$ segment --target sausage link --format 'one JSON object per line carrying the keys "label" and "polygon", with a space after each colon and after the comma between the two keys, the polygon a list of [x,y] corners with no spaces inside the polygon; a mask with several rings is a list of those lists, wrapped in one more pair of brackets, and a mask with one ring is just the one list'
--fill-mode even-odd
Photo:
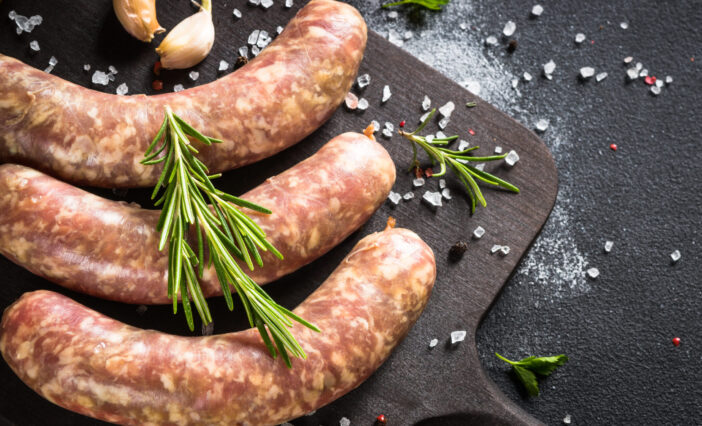
{"label": "sausage link", "polygon": [[[156,230],[159,212],[101,198],[24,166],[8,164],[0,166],[0,252],[12,261],[36,274],[73,290],[99,297],[128,303],[151,304],[167,303],[167,249],[158,251],[159,234]],[[284,258],[280,260],[269,252],[262,253],[264,266],[248,273],[259,284],[268,283],[309,263],[334,247],[364,223],[386,198],[395,180],[395,167],[387,152],[381,145],[358,133],[345,133],[333,139],[309,158],[245,194],[243,198],[274,210],[270,215],[249,212]],[[206,297],[223,294],[214,269],[206,270],[202,280],[203,291]]]}
{"label": "sausage link", "polygon": [[300,141],[324,123],[343,100],[352,84],[362,58],[366,42],[366,25],[358,12],[347,4],[331,0],[311,0],[290,22],[284,31],[257,57],[240,69],[214,82],[180,92],[153,96],[120,96],[93,91],[38,70],[9,57],[0,55],[0,161],[24,164],[74,183],[105,187],[133,187],[155,185],[161,168],[138,163],[163,120],[166,105],[205,135],[221,139],[223,143],[201,149],[201,158],[213,172],[224,171],[266,158]]}
{"label": "sausage link", "polygon": [[415,233],[404,229],[389,229],[363,238],[323,284],[295,309],[295,313],[319,326],[321,334],[295,324],[293,332],[308,356],[307,360],[293,359],[292,369],[287,369],[282,361],[271,359],[256,329],[206,337],[179,337],[151,330],[141,330],[111,319],[56,293],[45,291],[27,293],[5,311],[0,328],[0,351],[12,370],[29,386],[46,399],[67,409],[107,421],[124,424],[222,424],[278,424],[319,408],[354,389],[378,368],[407,333],[425,307],[435,279],[436,270],[433,252]]}

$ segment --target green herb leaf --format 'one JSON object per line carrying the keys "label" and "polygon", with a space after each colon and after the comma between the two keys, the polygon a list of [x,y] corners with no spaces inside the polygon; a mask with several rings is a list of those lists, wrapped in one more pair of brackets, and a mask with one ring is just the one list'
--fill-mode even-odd
{"label": "green herb leaf", "polygon": [[[168,246],[168,295],[172,298],[174,315],[177,311],[179,295],[189,329],[194,330],[191,300],[204,325],[212,322],[211,314],[198,279],[202,277],[205,264],[213,265],[224,294],[227,307],[233,311],[232,288],[239,294],[251,327],[256,327],[273,357],[280,354],[287,366],[291,367],[290,355],[306,359],[306,353],[290,332],[294,320],[316,332],[320,329],[276,303],[242,270],[235,257],[244,261],[251,270],[255,264],[263,266],[259,250],[270,251],[279,258],[284,258],[267,239],[262,229],[240,209],[245,208],[266,214],[272,213],[269,209],[217,190],[210,180],[220,175],[207,176],[207,167],[195,156],[198,152],[191,144],[191,139],[206,145],[222,141],[203,135],[166,107],[165,119],[156,137],[147,149],[142,164],[149,165],[163,163],[163,169],[152,195],[152,200],[166,187],[155,205],[163,205],[157,226],[160,236],[159,251]],[[197,235],[197,253],[191,246],[190,227],[194,227]],[[204,258],[206,248],[209,256],[207,263]]]}
{"label": "green herb leaf", "polygon": [[402,0],[382,5],[383,8],[393,7],[396,6],[408,4],[412,4],[424,7],[428,9],[435,10],[441,10],[442,6],[448,4],[451,0]]}
{"label": "green herb leaf", "polygon": [[540,357],[530,356],[518,361],[513,361],[506,358],[495,352],[497,357],[511,365],[530,396],[538,396],[539,390],[536,375],[547,377],[559,367],[566,363],[569,358],[563,354],[551,356]]}

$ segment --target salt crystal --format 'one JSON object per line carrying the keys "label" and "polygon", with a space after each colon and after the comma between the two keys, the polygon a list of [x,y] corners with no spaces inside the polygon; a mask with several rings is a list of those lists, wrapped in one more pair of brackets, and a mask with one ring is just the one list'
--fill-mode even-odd
{"label": "salt crystal", "polygon": [[648,70],[644,68],[645,69],[641,69],[639,73],[639,77],[644,77],[648,76]]}
{"label": "salt crystal", "polygon": [[600,82],[605,79],[608,75],[606,72],[600,72],[602,73],[598,73],[595,78],[597,82]]}
{"label": "salt crystal", "polygon": [[671,84],[673,81],[673,77],[671,76],[666,76],[665,79],[665,83],[667,84]]}
{"label": "salt crystal", "polygon": [[284,27],[280,26],[277,26],[276,28],[276,32],[277,34],[281,34],[284,30]]}
{"label": "salt crystal", "polygon": [[403,36],[404,40],[408,40],[412,38],[413,36],[413,32],[408,30],[407,32],[406,30]]}
{"label": "salt crystal", "polygon": [[467,334],[465,330],[459,330],[451,332],[451,344],[456,344],[465,340],[466,334]]}
{"label": "salt crystal", "polygon": [[638,70],[635,68],[630,68],[628,69],[627,70],[627,75],[629,79],[630,80],[634,80],[638,78]]}
{"label": "salt crystal", "polygon": [[655,83],[656,86],[660,88],[662,88],[664,85],[664,83],[662,79],[657,79]]}
{"label": "salt crystal", "polygon": [[540,132],[545,132],[549,126],[550,123],[549,120],[545,119],[541,119],[537,121],[536,126],[536,130]]}
{"label": "salt crystal", "polygon": [[670,254],[671,259],[673,263],[674,263],[678,262],[681,258],[681,254],[679,250],[676,250]]}
{"label": "salt crystal", "polygon": [[397,19],[399,15],[397,11],[391,11],[387,14],[387,18],[393,20]]}
{"label": "salt crystal", "polygon": [[294,2],[294,0],[286,0],[285,3],[285,7],[287,8],[291,8],[293,6]]}
{"label": "salt crystal", "polygon": [[255,45],[258,41],[260,30],[256,29],[257,30],[253,30],[251,34],[249,36],[247,42],[250,45]]}
{"label": "salt crystal", "polygon": [[500,255],[504,257],[505,256],[507,256],[510,252],[510,247],[508,246],[502,246],[500,249]]}
{"label": "salt crystal", "polygon": [[260,50],[257,45],[256,47],[255,45],[251,47],[251,53],[255,58],[260,52]]}
{"label": "salt crystal", "polygon": [[481,86],[479,82],[475,81],[468,81],[463,84],[466,89],[472,93],[476,95],[479,95],[481,90]]}
{"label": "salt crystal", "polygon": [[424,122],[429,116],[431,114],[430,110],[429,112],[427,112],[420,117],[419,120],[420,123]]}
{"label": "salt crystal", "polygon": [[593,267],[594,268],[590,268],[586,271],[588,276],[592,279],[596,279],[598,277],[600,273],[598,269]]}
{"label": "salt crystal", "polygon": [[109,72],[105,75],[107,75],[109,81],[114,81],[115,79],[115,75],[113,73]]}
{"label": "salt crystal", "polygon": [[543,12],[544,9],[543,8],[541,5],[537,4],[538,5],[534,5],[531,11],[531,15],[536,17],[540,16]]}
{"label": "salt crystal", "polygon": [[582,67],[580,70],[580,77],[583,79],[588,79],[592,77],[595,73],[595,69],[592,67]]}
{"label": "salt crystal", "polygon": [[392,131],[387,129],[383,129],[382,131],[382,135],[387,138],[391,138],[393,136],[393,132]]}
{"label": "salt crystal", "polygon": [[192,81],[196,81],[199,77],[199,72],[195,71],[192,71],[188,73],[189,77]]}
{"label": "salt crystal", "polygon": [[621,28],[625,30],[628,29],[629,25],[627,22],[621,22],[620,25]]}
{"label": "salt crystal", "polygon": [[260,5],[260,1],[262,0],[249,0],[249,4],[255,6],[256,6]]}
{"label": "salt crystal", "polygon": [[15,11],[13,10],[11,10],[8,15],[8,17],[12,20],[14,20],[17,15]]}
{"label": "salt crystal", "polygon": [[233,16],[238,19],[242,17],[242,14],[240,10],[236,8],[234,8],[233,11]]}
{"label": "salt crystal", "polygon": [[350,426],[351,423],[349,419],[345,417],[342,417],[339,422],[339,425],[342,426]]}
{"label": "salt crystal", "polygon": [[503,152],[503,148],[500,146],[496,146],[494,150],[494,153],[497,154],[501,154]]}
{"label": "salt crystal", "polygon": [[272,0],[261,0],[260,3],[261,6],[266,9],[270,8],[272,5],[273,7],[274,1]]}
{"label": "salt crystal", "polygon": [[394,132],[394,125],[390,122],[385,122],[385,129],[386,129],[392,132],[393,130]]}
{"label": "salt crystal", "polygon": [[479,226],[473,231],[473,237],[476,239],[480,239],[485,234],[485,230],[483,227]]}
{"label": "salt crystal", "polygon": [[358,87],[362,89],[366,87],[370,84],[371,80],[371,79],[370,75],[366,73],[362,75],[357,78],[357,83]]}
{"label": "salt crystal", "polygon": [[29,18],[29,22],[34,25],[40,25],[43,21],[43,19],[41,15],[34,15]]}
{"label": "salt crystal", "polygon": [[391,29],[388,34],[388,41],[395,45],[400,47],[403,46],[404,42],[403,38],[400,35],[397,31]]}
{"label": "salt crystal", "polygon": [[358,102],[358,107],[357,105],[358,110],[364,111],[365,109],[366,111],[369,106],[369,103],[367,99],[364,98],[360,98]]}
{"label": "salt crystal", "polygon": [[563,418],[563,423],[568,425],[571,424],[571,416],[572,415],[568,414]]}
{"label": "salt crystal", "polygon": [[444,139],[448,137],[441,131],[437,131],[436,136],[435,134],[436,139]]}
{"label": "salt crystal", "polygon": [[651,86],[651,90],[650,88],[652,94],[657,96],[658,95],[661,93],[661,88],[657,86],[653,85],[655,86]]}
{"label": "salt crystal", "polygon": [[502,246],[500,245],[493,245],[491,249],[491,253],[493,254],[501,250]]}
{"label": "salt crystal", "polygon": [[37,51],[41,50],[40,49],[39,43],[35,40],[33,41],[31,41],[29,47],[30,45],[30,49],[36,52]]}
{"label": "salt crystal", "polygon": [[575,43],[580,44],[584,42],[586,38],[586,36],[582,33],[577,33],[575,37]]}
{"label": "salt crystal", "polygon": [[463,22],[464,23],[459,24],[459,28],[462,30],[466,30],[468,27],[468,25],[467,24]]}
{"label": "salt crystal", "polygon": [[637,62],[636,65],[636,67],[637,71],[642,69],[643,67],[642,63],[641,62]]}
{"label": "salt crystal", "polygon": [[249,54],[248,46],[243,46],[239,48],[238,51],[239,56],[246,58],[248,58],[248,52]]}
{"label": "salt crystal", "polygon": [[504,159],[506,164],[511,167],[515,165],[519,160],[519,156],[516,151],[512,150],[511,150]]}
{"label": "salt crystal", "polygon": [[515,78],[511,80],[511,85],[513,89],[516,89],[518,85],[519,81],[519,79]]}
{"label": "salt crystal", "polygon": [[213,334],[214,330],[214,322],[210,322],[207,324],[202,324],[201,330],[202,336],[210,336]]}
{"label": "salt crystal", "polygon": [[116,94],[119,95],[126,95],[128,92],[128,87],[126,83],[121,83],[116,89]]}
{"label": "salt crystal", "polygon": [[421,178],[415,178],[413,181],[413,186],[416,187],[420,187],[424,185],[425,183],[425,179],[420,177]]}
{"label": "salt crystal", "polygon": [[469,148],[470,147],[470,143],[464,140],[459,140],[458,148],[458,151],[463,151]]}
{"label": "salt crystal", "polygon": [[[483,163],[480,163],[474,166],[477,170],[484,171],[485,165],[487,164]],[[463,163],[466,164],[468,163]]]}
{"label": "salt crystal", "polygon": [[451,197],[451,193],[449,188],[444,188],[441,192],[442,197],[445,199],[449,200],[453,197]]}
{"label": "salt crystal", "polygon": [[422,108],[424,111],[428,111],[430,109],[431,105],[431,101],[429,97],[425,95],[423,100],[422,103]]}
{"label": "salt crystal", "polygon": [[556,65],[554,61],[552,60],[550,60],[550,61],[543,65],[543,71],[546,76],[550,75],[555,71]]}
{"label": "salt crystal", "polygon": [[385,85],[383,89],[383,93],[381,102],[384,103],[388,101],[392,95],[390,88],[388,85]]}
{"label": "salt crystal", "polygon": [[633,61],[633,57],[631,56],[627,56],[629,57],[625,57],[623,61],[626,64],[628,64],[632,62]]}
{"label": "salt crystal", "polygon": [[440,179],[439,182],[439,188],[442,189],[446,188],[446,183],[445,179]]}
{"label": "salt crystal", "polygon": [[431,207],[438,207],[442,206],[442,197],[441,193],[437,192],[427,191],[423,194],[423,200],[427,202]]}
{"label": "salt crystal", "polygon": [[503,29],[503,32],[504,36],[509,37],[513,35],[516,30],[516,24],[512,21],[508,21],[505,25]]}
{"label": "salt crystal", "polygon": [[388,198],[393,204],[398,205],[402,198],[402,197],[400,194],[393,191],[390,191]]}
{"label": "salt crystal", "polygon": [[98,84],[103,85],[105,86],[109,84],[109,79],[107,74],[101,71],[97,70],[93,73],[91,80],[93,84]]}
{"label": "salt crystal", "polygon": [[262,30],[259,32],[259,36],[255,46],[257,46],[262,49],[266,47],[272,40],[269,35],[267,31]]}
{"label": "salt crystal", "polygon": [[443,130],[444,129],[446,128],[450,121],[451,120],[447,117],[443,117],[438,123],[438,127]]}
{"label": "salt crystal", "polygon": [[435,136],[433,135],[427,135],[426,137],[425,135],[425,139],[428,143],[432,143],[435,138]]}
{"label": "salt crystal", "polygon": [[56,58],[53,56],[51,56],[49,61],[49,65],[51,66],[55,66],[58,62]]}
{"label": "salt crystal", "polygon": [[229,67],[229,63],[223,60],[220,60],[219,64],[218,71],[222,72],[227,70]]}
{"label": "salt crystal", "polygon": [[403,195],[403,199],[406,201],[410,200],[414,198],[414,193],[412,192],[408,192]]}
{"label": "salt crystal", "polygon": [[108,68],[109,72],[113,74],[118,74],[118,72],[116,68],[112,65],[111,64]]}
{"label": "salt crystal", "polygon": [[496,37],[494,36],[488,36],[485,41],[485,44],[489,46],[492,46],[497,45],[498,41]]}
{"label": "salt crystal", "polygon": [[429,344],[429,348],[433,348],[437,346],[438,344],[438,339],[435,338],[431,340]]}
{"label": "salt crystal", "polygon": [[606,253],[610,253],[613,247],[614,242],[612,241],[606,241],[604,246],[604,250]]}
{"label": "salt crystal", "polygon": [[184,90],[184,86],[181,84],[176,84],[175,86],[174,84],[173,91],[175,92],[179,92]]}
{"label": "salt crystal", "polygon": [[527,82],[531,81],[532,79],[532,75],[530,73],[526,72],[524,72],[523,75],[523,79]]}
{"label": "salt crystal", "polygon": [[87,72],[88,71],[91,69],[91,65],[88,64],[84,64],[83,69],[83,70]]}
{"label": "salt crystal", "polygon": [[373,127],[373,131],[374,133],[380,130],[380,125],[378,121],[374,120],[372,120],[371,123]]}

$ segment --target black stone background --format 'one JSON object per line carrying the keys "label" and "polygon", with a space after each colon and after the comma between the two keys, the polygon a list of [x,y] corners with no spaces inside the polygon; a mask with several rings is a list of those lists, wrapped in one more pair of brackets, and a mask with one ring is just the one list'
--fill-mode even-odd
{"label": "black stone background", "polygon": [[[530,83],[520,82],[518,97],[507,87],[499,94],[488,90],[480,96],[499,105],[505,97],[512,99],[504,110],[531,128],[538,118],[548,118],[552,126],[541,136],[553,150],[559,168],[561,191],[556,208],[563,215],[551,218],[524,263],[531,257],[543,263],[572,255],[571,245],[602,273],[597,280],[574,279],[575,290],[561,284],[563,278],[552,272],[545,281],[535,271],[518,269],[489,313],[478,333],[478,346],[485,369],[501,389],[522,407],[547,424],[557,424],[568,413],[576,424],[699,424],[702,374],[700,307],[702,292],[698,223],[702,204],[699,142],[700,138],[699,73],[702,7],[698,2],[659,2],[563,1],[544,3],[545,11],[539,19],[529,19],[530,1],[453,1],[441,14],[400,8],[398,21],[389,21],[376,0],[350,2],[361,10],[372,29],[382,32],[389,28],[410,29],[434,46],[435,51],[417,52],[418,40],[407,41],[405,49],[424,58],[446,58],[435,53],[474,51],[488,34],[499,36],[507,19],[517,22],[518,49],[509,55],[503,45],[484,50],[487,65],[517,76],[528,70],[536,78]],[[512,358],[563,352],[572,360],[543,384],[541,397],[528,399],[504,365],[493,357],[494,350]],[[653,98],[640,80],[628,84],[621,58],[631,55],[657,76],[672,75],[676,81],[659,96]],[[456,82],[471,75],[471,68],[444,62],[431,63]],[[608,71],[609,77],[601,83],[580,81],[576,75],[582,65]],[[545,81],[537,70],[551,58],[558,64],[553,81]],[[587,43],[577,47],[572,40],[578,31],[587,34]],[[616,242],[612,254],[605,255],[601,248],[607,238]],[[671,266],[669,255],[675,249],[682,251],[682,261]],[[569,242],[563,246],[538,243],[561,239]],[[680,348],[670,344],[674,335],[683,339]],[[474,28],[462,32],[457,25],[464,21]],[[630,23],[627,31],[618,27],[621,20]],[[591,288],[587,291],[575,291],[583,282]],[[610,142],[618,144],[618,152],[608,150]],[[2,15],[0,26],[10,22]]]}
{"label": "black stone background", "polygon": [[[489,63],[518,76],[525,70],[535,76],[531,83],[519,82],[520,95],[505,112],[532,128],[538,118],[548,118],[552,126],[541,136],[552,149],[559,169],[560,193],[556,206],[569,216],[567,230],[552,216],[525,261],[534,254],[541,261],[571,255],[567,252],[542,250],[538,240],[571,239],[591,265],[600,269],[600,277],[588,283],[592,289],[566,297],[553,297],[553,283],[541,281],[534,273],[514,273],[478,330],[477,341],[482,363],[501,390],[538,419],[556,425],[569,413],[573,424],[702,424],[702,368],[700,225],[702,174],[700,80],[702,3],[690,1],[545,1],[543,16],[530,20],[531,1],[453,1],[442,13],[418,13],[402,9],[397,23],[387,20],[387,12],[377,9],[377,1],[351,1],[367,15],[371,28],[381,32],[393,28],[426,31],[435,51],[420,50],[411,39],[403,47],[422,58],[437,56],[444,50],[462,56],[461,50],[475,49],[487,35],[500,36],[507,19],[517,23],[518,48],[510,55],[504,46],[484,49]],[[528,398],[503,363],[494,357],[495,350],[514,359],[529,355],[567,353],[571,362],[541,384],[542,395],[537,398]],[[628,83],[622,59],[631,55],[658,78],[670,74],[676,81],[655,98],[641,80]],[[431,63],[454,81],[462,81],[473,73],[469,66]],[[578,70],[587,65],[609,74],[603,82],[579,81]],[[542,79],[539,70],[551,58],[558,64],[553,81]],[[489,101],[512,96],[508,88],[499,94],[480,92]],[[606,256],[602,247],[606,239],[615,241],[613,252]],[[668,255],[677,248],[683,259],[673,266]],[[586,33],[587,41],[579,46],[573,42],[576,32]],[[464,21],[475,28],[462,32],[458,25]],[[677,348],[670,341],[675,335],[683,341]],[[616,152],[609,151],[610,142],[619,145]],[[620,29],[619,22],[628,22],[629,29]]]}

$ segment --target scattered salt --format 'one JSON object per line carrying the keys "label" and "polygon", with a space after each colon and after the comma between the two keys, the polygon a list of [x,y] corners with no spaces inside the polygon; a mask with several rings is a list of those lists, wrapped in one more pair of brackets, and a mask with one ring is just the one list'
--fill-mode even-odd
{"label": "scattered salt", "polygon": [[91,65],[88,64],[84,64],[83,69],[83,70],[87,72],[88,71],[91,69]]}
{"label": "scattered salt", "polygon": [[218,71],[222,72],[227,70],[229,67],[229,63],[223,60],[220,60],[219,64]]}
{"label": "scattered salt", "polygon": [[501,250],[502,246],[500,245],[493,245],[491,249],[491,253],[493,254]]}
{"label": "scattered salt", "polygon": [[443,130],[444,129],[446,128],[450,121],[451,120],[447,117],[443,117],[438,123],[438,127]]}
{"label": "scattered salt", "polygon": [[536,130],[543,133],[544,132],[548,129],[550,122],[549,124],[549,120],[545,119],[539,119],[536,124]]}
{"label": "scattered salt", "polygon": [[394,125],[390,122],[385,122],[385,124],[384,128],[390,131],[390,132],[394,131]]}
{"label": "scattered salt", "polygon": [[14,20],[17,15],[15,11],[13,10],[11,10],[8,15],[9,19]]}
{"label": "scattered salt", "polygon": [[626,73],[629,79],[630,80],[634,80],[638,78],[638,70],[635,68],[629,68]]}
{"label": "scattered salt", "polygon": [[196,71],[192,71],[188,74],[189,76],[189,77],[192,81],[196,81],[199,77],[199,73]]}
{"label": "scattered salt", "polygon": [[531,11],[531,15],[537,17],[542,15],[544,9],[543,8],[541,5],[537,4],[538,5],[534,5]]}
{"label": "scattered salt", "polygon": [[291,8],[293,6],[294,2],[294,0],[286,0],[285,3],[285,7],[287,8]]}
{"label": "scattered salt", "polygon": [[93,84],[98,84],[103,85],[105,86],[109,84],[109,79],[107,74],[101,71],[97,70],[93,73],[91,80]]}
{"label": "scattered salt", "polygon": [[249,0],[249,4],[254,5],[252,6],[256,6],[260,5],[260,1],[262,0]]}
{"label": "scattered salt", "polygon": [[676,250],[670,254],[671,259],[673,263],[674,263],[678,262],[681,258],[681,254],[679,250]]}
{"label": "scattered salt", "polygon": [[339,422],[339,425],[342,426],[350,426],[351,423],[349,419],[345,417],[342,417]]}
{"label": "scattered salt", "polygon": [[233,16],[238,19],[242,17],[242,14],[240,10],[236,8],[234,8],[233,11]]}
{"label": "scattered salt", "polygon": [[445,179],[440,179],[439,182],[439,188],[442,189],[446,188],[446,183]]}
{"label": "scattered salt", "polygon": [[256,47],[255,45],[251,47],[251,53],[255,58],[260,52],[260,50],[257,45]]}
{"label": "scattered salt", "polygon": [[406,201],[410,200],[414,198],[414,193],[412,192],[408,192],[403,195],[403,199]]}
{"label": "scattered salt", "polygon": [[657,86],[654,85],[653,87],[652,85],[650,90],[653,95],[658,96],[661,92],[661,88]]}
{"label": "scattered salt", "polygon": [[584,42],[586,38],[586,36],[582,33],[577,33],[575,37],[575,43],[580,44]]}
{"label": "scattered salt", "polygon": [[637,71],[642,69],[643,68],[643,64],[641,62],[637,62],[636,65],[636,67]]}
{"label": "scattered salt", "polygon": [[360,98],[358,102],[358,107],[357,105],[358,110],[365,111],[369,107],[369,103],[367,99],[363,98]]}
{"label": "scattered salt", "polygon": [[496,146],[494,149],[494,153],[497,154],[501,154],[503,152],[503,148],[500,146]]}
{"label": "scattered salt", "polygon": [[640,69],[639,76],[640,77],[644,77],[648,76],[648,70],[644,68],[645,69]]}
{"label": "scattered salt", "polygon": [[608,75],[606,72],[600,72],[602,73],[598,73],[595,78],[597,82],[600,82],[605,79]]}
{"label": "scattered salt", "polygon": [[627,22],[621,22],[620,25],[621,28],[625,30],[628,29],[629,25]]}
{"label": "scattered salt", "polygon": [[250,45],[255,45],[258,41],[260,30],[257,29],[252,31],[247,40],[247,43]]}
{"label": "scattered salt", "polygon": [[421,178],[415,178],[413,181],[413,186],[416,187],[420,187],[424,185],[425,183],[425,179],[420,177]]}
{"label": "scattered salt", "polygon": [[504,36],[509,37],[513,35],[516,30],[516,24],[512,21],[508,21],[505,25],[503,29],[503,32]]}
{"label": "scattered salt", "polygon": [[444,199],[449,200],[452,198],[451,195],[450,189],[448,188],[444,188],[443,190],[442,188],[441,194]]}
{"label": "scattered salt", "polygon": [[393,136],[393,132],[391,130],[387,129],[383,129],[382,131],[382,135],[387,138],[391,138]]}
{"label": "scattered salt", "polygon": [[664,83],[662,79],[657,79],[655,83],[656,86],[660,88],[662,88],[664,85]]}
{"label": "scattered salt", "polygon": [[511,80],[511,85],[513,89],[516,89],[518,85],[519,81],[519,79],[515,78]]}
{"label": "scattered salt", "polygon": [[485,229],[483,227],[479,226],[473,231],[473,237],[476,239],[481,239],[485,233]]}
{"label": "scattered salt", "polygon": [[583,79],[588,79],[592,77],[595,73],[595,69],[592,67],[582,67],[580,70],[580,77]]}
{"label": "scattered salt", "polygon": [[387,18],[391,20],[393,20],[397,19],[399,15],[397,11],[391,11],[387,14]]}
{"label": "scattered salt", "polygon": [[451,332],[451,344],[456,344],[460,342],[464,341],[467,333],[465,330],[459,330]]}
{"label": "scattered salt", "polygon": [[571,416],[572,415],[568,414],[563,418],[563,423],[568,425],[571,424]]}
{"label": "scattered salt", "polygon": [[589,268],[586,272],[588,276],[592,279],[596,279],[599,275],[600,273],[598,269],[594,267],[593,268]]}
{"label": "scattered salt", "polygon": [[459,140],[458,148],[458,151],[463,151],[469,148],[470,147],[470,143],[464,140]]}
{"label": "scattered salt", "polygon": [[348,109],[353,110],[357,109],[358,105],[358,97],[354,94],[350,92],[348,92],[345,98],[345,104]]}
{"label": "scattered salt", "polygon": [[374,120],[372,120],[371,123],[373,126],[373,131],[374,133],[380,130],[380,125],[378,121]]}
{"label": "scattered salt", "polygon": [[390,98],[392,95],[390,88],[388,85],[385,85],[383,89],[382,102],[383,103],[387,102]]}
{"label": "scattered salt", "polygon": [[390,191],[388,198],[393,204],[398,205],[402,198],[402,197],[400,194],[393,191]]}
{"label": "scattered salt", "polygon": [[266,9],[270,8],[272,5],[273,7],[274,1],[272,0],[261,0],[260,3],[261,6]]}
{"label": "scattered salt", "polygon": [[267,31],[261,30],[259,33],[258,39],[255,45],[262,49],[266,47],[272,40]]}
{"label": "scattered salt", "polygon": [[438,207],[442,206],[442,197],[441,193],[437,192],[430,191],[426,191],[423,195],[423,200],[427,202],[431,207]]}
{"label": "scattered salt", "polygon": [[488,36],[485,41],[485,44],[488,46],[492,46],[497,45],[498,41],[496,37],[494,36]]}
{"label": "scattered salt", "polygon": [[629,57],[625,57],[623,61],[626,64],[628,64],[632,62],[633,61],[633,57],[631,56],[627,56]]}
{"label": "scattered salt", "polygon": [[441,131],[437,131],[435,136],[437,140],[438,139],[444,139],[448,137]]}
{"label": "scattered salt", "polygon": [[128,87],[126,83],[121,83],[116,89],[116,94],[119,95],[126,95],[128,92]]}
{"label": "scattered salt", "polygon": [[556,66],[555,62],[552,60],[548,61],[545,65],[544,63],[543,69],[544,75],[548,76],[552,74],[555,70]]}
{"label": "scattered salt", "polygon": [[284,30],[285,29],[281,26],[277,26],[276,28],[276,32],[277,34],[281,34]]}
{"label": "scattered salt", "polygon": [[528,82],[532,80],[532,75],[529,73],[524,71],[523,76],[524,81]]}
{"label": "scattered salt", "polygon": [[249,54],[248,46],[243,46],[239,48],[238,51],[239,56],[246,58],[248,58],[248,52]]}
{"label": "scattered salt", "polygon": [[51,66],[55,66],[58,62],[56,58],[53,56],[51,56],[49,61],[49,65]]}
{"label": "scattered salt", "polygon": [[422,108],[424,111],[428,111],[430,109],[431,105],[431,101],[429,97],[425,95],[423,100],[422,103]]}
{"label": "scattered salt", "polygon": [[425,121],[429,116],[431,113],[432,112],[428,111],[419,118],[419,122],[421,123]]}
{"label": "scattered salt", "polygon": [[666,76],[665,79],[665,83],[667,84],[671,84],[673,81],[673,77],[671,76]]}
{"label": "scattered salt", "polygon": [[408,30],[406,30],[403,36],[404,40],[408,40],[412,38],[414,34],[413,33],[412,31]]}
{"label": "scattered salt", "polygon": [[510,247],[505,245],[500,248],[500,255],[504,257],[505,256],[507,256],[510,252]]}
{"label": "scattered salt", "polygon": [[35,40],[33,41],[31,41],[29,47],[30,45],[30,49],[36,52],[37,51],[41,50],[40,49],[39,43]]}
{"label": "scattered salt", "polygon": [[429,344],[429,348],[433,348],[437,346],[438,344],[438,339],[435,338],[431,340]]}
{"label": "scattered salt", "polygon": [[606,253],[610,253],[613,247],[614,242],[609,240],[607,241],[606,241],[604,246],[604,250]]}
{"label": "scattered salt", "polygon": [[173,91],[175,92],[179,92],[184,90],[184,86],[181,84],[176,84],[175,86],[174,84]]}
{"label": "scattered salt", "polygon": [[[487,164],[483,163],[480,163],[474,166],[477,170],[484,171],[485,165]],[[466,164],[468,163],[463,163]]]}
{"label": "scattered salt", "polygon": [[371,79],[370,75],[366,73],[362,75],[357,78],[357,83],[358,87],[362,89],[366,87],[370,84],[371,80]]}
{"label": "scattered salt", "polygon": [[112,65],[111,64],[108,68],[109,72],[112,74],[118,74],[118,70]]}
{"label": "scattered salt", "polygon": [[388,33],[388,41],[395,45],[400,47],[404,45],[404,40],[400,34],[396,31],[391,29]]}
{"label": "scattered salt", "polygon": [[468,26],[465,22],[461,22],[463,23],[459,24],[459,28],[462,30],[465,30],[469,27]]}

